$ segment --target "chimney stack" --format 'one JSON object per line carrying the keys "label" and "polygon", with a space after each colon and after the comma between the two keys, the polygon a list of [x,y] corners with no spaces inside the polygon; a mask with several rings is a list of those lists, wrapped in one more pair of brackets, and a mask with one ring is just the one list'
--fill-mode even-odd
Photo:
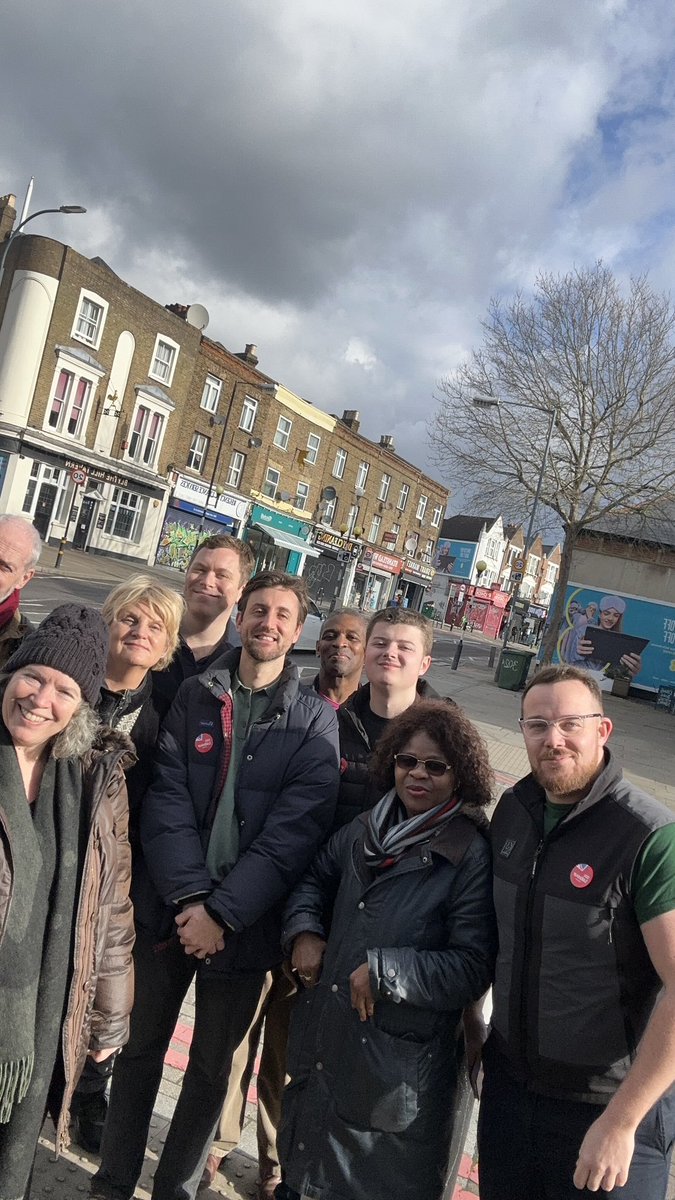
{"label": "chimney stack", "polygon": [[360,412],[357,410],[344,410],[341,420],[343,424],[344,424],[355,433],[358,433],[360,426]]}
{"label": "chimney stack", "polygon": [[390,451],[395,453],[394,439],[392,435],[381,435],[379,444],[382,448]]}
{"label": "chimney stack", "polygon": [[259,359],[257,355],[257,344],[246,344],[245,350],[236,354],[241,360],[254,367],[258,365]]}
{"label": "chimney stack", "polygon": [[15,223],[17,214],[16,207],[16,196],[11,193],[0,198],[0,244],[4,243],[11,234]]}

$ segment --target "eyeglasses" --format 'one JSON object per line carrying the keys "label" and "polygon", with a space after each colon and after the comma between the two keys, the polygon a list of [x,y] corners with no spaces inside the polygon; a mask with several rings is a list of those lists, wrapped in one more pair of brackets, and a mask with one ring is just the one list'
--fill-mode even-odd
{"label": "eyeglasses", "polygon": [[400,753],[393,756],[396,766],[405,771],[410,771],[422,766],[428,775],[432,777],[441,777],[453,768],[441,760],[435,759],[422,760],[411,754]]}
{"label": "eyeglasses", "polygon": [[605,714],[599,713],[564,716],[555,720],[547,721],[540,718],[519,718],[519,724],[524,735],[533,738],[537,738],[545,736],[550,726],[555,726],[562,735],[571,735],[579,732],[583,729],[585,720],[593,718],[601,718]]}

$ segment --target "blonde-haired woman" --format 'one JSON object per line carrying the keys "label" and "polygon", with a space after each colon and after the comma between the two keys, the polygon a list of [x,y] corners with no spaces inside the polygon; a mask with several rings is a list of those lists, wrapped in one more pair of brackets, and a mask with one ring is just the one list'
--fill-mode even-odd
{"label": "blonde-haired woman", "polygon": [[[100,613],[109,629],[109,645],[104,682],[96,710],[103,723],[130,737],[136,749],[137,761],[126,773],[129,802],[129,833],[133,858],[132,889],[142,876],[139,830],[140,807],[151,778],[155,746],[166,708],[153,689],[153,670],[163,671],[169,664],[176,650],[184,607],[181,595],[148,575],[139,574],[116,586],[105,600]],[[112,1058],[98,1064],[89,1058],[74,1097],[74,1139],[88,1150],[98,1152],[107,1109],[105,1091],[113,1065]]]}

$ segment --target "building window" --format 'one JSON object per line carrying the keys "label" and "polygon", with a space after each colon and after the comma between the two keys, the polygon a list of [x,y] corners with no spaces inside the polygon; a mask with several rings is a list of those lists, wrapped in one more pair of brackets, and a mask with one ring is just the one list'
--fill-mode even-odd
{"label": "building window", "polygon": [[428,498],[426,495],[421,495],[418,502],[416,517],[420,521],[424,520],[427,508]]}
{"label": "building window", "polygon": [[387,500],[391,483],[391,476],[385,473],[382,476],[378,496],[378,500],[383,501]]}
{"label": "building window", "polygon": [[246,395],[243,405],[239,424],[239,428],[249,433],[253,430],[258,408],[258,401]]}
{"label": "building window", "polygon": [[201,472],[204,467],[211,439],[195,431],[187,457],[187,467],[197,472]]}
{"label": "building window", "polygon": [[324,502],[324,507],[322,521],[327,524],[332,525],[335,518],[337,500],[337,496],[332,499]]}
{"label": "building window", "polygon": [[438,528],[440,524],[442,516],[442,510],[443,506],[439,504],[434,507],[431,519],[431,524],[433,528]]}
{"label": "building window", "polygon": [[310,433],[308,437],[307,446],[307,451],[305,457],[305,463],[309,465],[313,465],[317,462],[321,439],[320,435]]}
{"label": "building window", "polygon": [[263,494],[269,498],[274,499],[277,493],[280,481],[280,473],[276,468],[268,467],[262,489]]}
{"label": "building window", "polygon": [[309,493],[310,489],[307,483],[299,481],[297,485],[296,494],[296,507],[304,510],[309,508]]}
{"label": "building window", "polygon": [[337,450],[332,473],[333,477],[339,479],[343,479],[347,458],[347,452],[342,448]]}
{"label": "building window", "polygon": [[246,459],[244,454],[235,450],[231,457],[226,480],[227,485],[235,488],[239,487]]}
{"label": "building window", "polygon": [[80,294],[80,299],[71,335],[75,339],[97,349],[100,343],[108,307],[107,302],[95,294],[83,290]]}
{"label": "building window", "polygon": [[395,540],[390,548],[395,549],[398,539],[400,532],[400,524],[394,523],[391,527],[391,533],[395,535]]}
{"label": "building window", "polygon": [[378,542],[381,524],[381,517],[377,514],[372,517],[370,530],[368,540],[371,542]]}
{"label": "building window", "polygon": [[273,441],[275,446],[283,450],[287,450],[292,425],[292,421],[283,416],[279,416],[277,428]]}
{"label": "building window", "polygon": [[66,433],[70,436],[80,438],[85,428],[88,414],[88,404],[93,386],[89,379],[76,376],[73,372],[63,369],[59,373],[53,397],[47,413],[47,427],[59,433]]}
{"label": "building window", "polygon": [[405,511],[407,505],[410,489],[408,484],[402,484],[398,498],[397,507],[401,512]]}
{"label": "building window", "polygon": [[128,451],[128,457],[138,463],[152,468],[155,464],[164,424],[163,415],[140,403],[136,410]]}
{"label": "building window", "polygon": [[158,335],[156,341],[149,373],[151,377],[170,387],[172,383],[174,373],[179,350],[179,346],[169,339]]}
{"label": "building window", "polygon": [[365,489],[368,477],[369,469],[369,462],[361,461],[358,468],[355,487]]}
{"label": "building window", "polygon": [[111,506],[106,520],[105,531],[109,535],[136,542],[139,540],[139,527],[143,506],[143,500],[141,496],[135,493],[118,488],[114,488]]}
{"label": "building window", "polygon": [[207,374],[201,399],[200,407],[208,412],[212,413],[216,412],[218,405],[222,389],[222,380],[212,375]]}

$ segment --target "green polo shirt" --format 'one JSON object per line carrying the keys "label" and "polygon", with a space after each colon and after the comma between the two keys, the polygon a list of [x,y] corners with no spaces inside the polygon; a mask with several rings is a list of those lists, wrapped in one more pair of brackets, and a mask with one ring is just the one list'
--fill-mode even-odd
{"label": "green polo shirt", "polygon": [[[657,916],[675,910],[675,823],[656,830],[649,835],[636,860],[631,883],[631,895],[638,923],[642,925]],[[546,800],[544,815],[544,835],[548,836],[562,818],[571,811],[570,805],[552,803]]]}
{"label": "green polo shirt", "polygon": [[229,873],[239,857],[239,823],[235,808],[235,783],[243,749],[251,727],[260,719],[269,706],[278,686],[278,679],[266,687],[255,690],[245,687],[235,672],[232,680],[231,689],[233,704],[233,718],[232,749],[227,774],[215,814],[207,851],[206,863],[213,880],[221,880]]}

